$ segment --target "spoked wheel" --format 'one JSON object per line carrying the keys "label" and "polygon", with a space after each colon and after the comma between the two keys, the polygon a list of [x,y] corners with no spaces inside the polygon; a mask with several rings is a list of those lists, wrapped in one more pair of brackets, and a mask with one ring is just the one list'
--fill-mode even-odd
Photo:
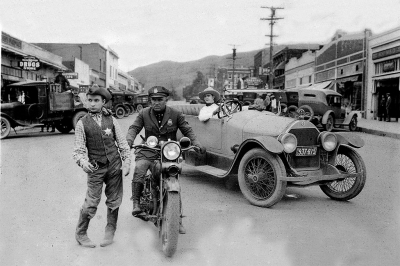
{"label": "spoked wheel", "polygon": [[298,116],[303,118],[304,120],[311,121],[314,115],[314,112],[312,108],[308,105],[301,105],[297,110]]}
{"label": "spoked wheel", "polygon": [[1,117],[1,137],[0,139],[6,138],[9,134],[11,130],[11,125],[8,119],[4,117]]}
{"label": "spoked wheel", "polygon": [[164,201],[164,212],[163,219],[161,225],[161,235],[162,247],[164,254],[168,257],[173,256],[176,251],[178,242],[179,231],[180,209],[180,203],[179,194],[175,192],[168,192],[168,194]]}
{"label": "spoked wheel", "polygon": [[366,180],[366,168],[364,163],[360,155],[355,151],[347,147],[341,147],[338,152],[336,160],[336,168],[340,171],[344,173],[362,173],[361,177],[351,177],[333,181],[325,185],[320,186],[321,190],[328,196],[334,200],[345,201],[349,200],[357,196],[362,190],[365,184]]}
{"label": "spoked wheel", "polygon": [[334,118],[331,113],[328,117],[328,118],[326,122],[327,123],[323,125],[323,127],[325,130],[326,131],[331,132],[333,129],[335,122]]}
{"label": "spoked wheel", "polygon": [[286,176],[286,172],[282,161],[277,155],[271,154],[260,148],[256,148],[246,153],[240,162],[238,176],[239,186],[244,196],[251,204],[262,207],[270,207],[280,201],[284,194],[286,187],[286,181],[281,180],[281,176]]}

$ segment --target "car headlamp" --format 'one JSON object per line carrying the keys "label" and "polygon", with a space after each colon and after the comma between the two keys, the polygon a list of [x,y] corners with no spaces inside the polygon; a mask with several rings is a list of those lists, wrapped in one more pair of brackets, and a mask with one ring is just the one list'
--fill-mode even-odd
{"label": "car headlamp", "polygon": [[294,134],[288,133],[284,133],[284,134],[280,136],[278,140],[282,143],[284,150],[287,153],[291,153],[295,151],[297,147],[297,139]]}
{"label": "car headlamp", "polygon": [[324,149],[329,152],[335,149],[337,145],[337,139],[336,135],[330,132],[322,132],[320,136],[320,141]]}
{"label": "car headlamp", "polygon": [[153,148],[157,146],[158,142],[158,141],[157,137],[153,136],[151,136],[147,138],[146,143],[149,147]]}
{"label": "car headlamp", "polygon": [[178,158],[179,157],[181,153],[181,149],[179,145],[177,143],[171,142],[169,143],[167,143],[163,148],[163,155],[164,155],[166,159],[170,160],[174,160]]}

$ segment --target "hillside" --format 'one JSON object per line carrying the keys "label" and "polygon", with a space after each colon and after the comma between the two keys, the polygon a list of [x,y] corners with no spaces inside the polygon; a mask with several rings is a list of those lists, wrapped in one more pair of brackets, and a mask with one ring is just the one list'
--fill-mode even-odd
{"label": "hillside", "polygon": [[[221,56],[208,56],[201,59],[187,62],[183,62],[163,61],[145,66],[137,68],[128,72],[131,75],[139,80],[144,85],[146,90],[156,85],[162,85],[168,89],[174,88],[178,95],[182,97],[182,90],[185,86],[190,85],[195,78],[197,71],[201,71],[206,76],[210,76],[211,73],[219,67],[232,67],[232,60],[228,59],[233,55],[229,54]],[[237,52],[237,59],[234,66],[238,67],[250,67],[254,66],[254,55],[261,50],[254,50],[256,51],[242,52]],[[303,49],[319,47],[317,44],[291,44],[289,45],[278,45],[274,47],[274,52],[278,51],[286,47]],[[269,50],[267,50],[263,58],[264,62],[269,62]]]}
{"label": "hillside", "polygon": [[[231,66],[232,60],[226,59],[232,56],[230,54],[222,56],[208,56],[198,60],[186,62],[163,61],[149,65],[137,68],[127,73],[138,79],[141,83],[145,84],[145,88],[146,90],[156,85],[162,85],[168,89],[175,88],[176,92],[181,96],[183,87],[192,83],[193,80],[196,76],[197,71],[201,71],[206,76],[219,67],[226,67]],[[254,51],[237,53],[238,60],[236,60],[235,65],[238,66],[250,67],[254,65],[254,55],[260,50]]]}

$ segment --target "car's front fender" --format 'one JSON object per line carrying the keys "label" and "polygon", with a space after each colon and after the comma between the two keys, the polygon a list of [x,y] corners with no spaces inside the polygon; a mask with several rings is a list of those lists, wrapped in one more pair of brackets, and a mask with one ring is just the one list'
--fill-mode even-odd
{"label": "car's front fender", "polygon": [[353,133],[349,132],[338,132],[334,133],[336,134],[338,142],[338,147],[341,145],[348,145],[352,147],[359,148],[363,147],[365,143],[363,139],[357,135]]}
{"label": "car's front fender", "polygon": [[334,112],[331,110],[330,110],[326,112],[325,113],[322,118],[321,123],[321,124],[325,125],[327,122],[328,118],[330,114],[333,114],[333,117],[335,117]]}

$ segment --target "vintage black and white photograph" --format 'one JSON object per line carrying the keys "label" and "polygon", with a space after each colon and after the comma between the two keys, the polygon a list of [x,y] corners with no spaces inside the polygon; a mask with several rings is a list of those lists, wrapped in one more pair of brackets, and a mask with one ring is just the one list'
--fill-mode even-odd
{"label": "vintage black and white photograph", "polygon": [[206,0],[202,1],[186,0],[111,1],[101,0],[4,0],[0,5],[1,52],[0,225],[0,264],[5,266],[106,265],[242,266],[246,265],[309,266],[353,266],[400,265],[400,6],[400,0],[302,0]]}

